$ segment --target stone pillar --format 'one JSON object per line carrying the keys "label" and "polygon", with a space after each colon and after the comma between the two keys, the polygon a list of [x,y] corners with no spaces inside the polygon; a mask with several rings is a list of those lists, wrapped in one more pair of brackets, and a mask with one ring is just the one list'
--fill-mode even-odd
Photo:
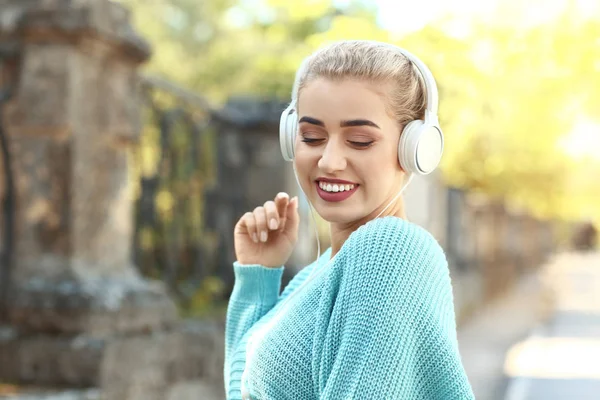
{"label": "stone pillar", "polygon": [[[93,385],[98,383],[99,365],[105,340],[119,334],[133,334],[161,329],[176,321],[176,308],[160,284],[141,279],[131,262],[132,202],[128,190],[127,146],[135,141],[140,130],[137,69],[150,55],[150,48],[131,28],[127,11],[122,6],[107,0],[4,0],[0,5],[0,44],[17,48],[16,73],[9,78],[15,92],[3,112],[12,157],[16,189],[16,237],[7,312],[9,334],[0,337],[0,381],[5,380],[67,385]],[[79,367],[74,359],[84,361]]]}

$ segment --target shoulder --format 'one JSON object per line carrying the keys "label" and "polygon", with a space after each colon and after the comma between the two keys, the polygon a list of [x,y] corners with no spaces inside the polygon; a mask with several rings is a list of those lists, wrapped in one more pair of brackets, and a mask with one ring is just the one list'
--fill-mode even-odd
{"label": "shoulder", "polygon": [[377,269],[386,269],[381,273],[388,273],[395,269],[404,274],[411,272],[422,274],[430,272],[432,268],[444,274],[448,272],[446,256],[442,248],[434,237],[425,229],[411,222],[395,217],[385,217],[370,221],[351,234],[344,245],[347,259],[352,260],[351,264],[356,264],[361,266],[372,265],[377,266]]}
{"label": "shoulder", "polygon": [[390,216],[373,220],[362,226],[350,235],[347,243],[349,248],[366,250],[366,254],[370,254],[383,251],[397,255],[401,253],[422,252],[431,252],[444,257],[444,251],[434,237],[426,230],[418,225],[399,218]]}

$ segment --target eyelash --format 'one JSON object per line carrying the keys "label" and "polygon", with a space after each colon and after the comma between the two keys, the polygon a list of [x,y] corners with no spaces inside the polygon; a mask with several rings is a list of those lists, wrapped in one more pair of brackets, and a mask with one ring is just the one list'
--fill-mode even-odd
{"label": "eyelash", "polygon": [[[366,142],[359,142],[349,141],[352,145],[363,148],[366,148],[370,146],[374,141]],[[302,141],[303,142],[310,144],[315,144],[325,139],[317,139],[303,138]]]}

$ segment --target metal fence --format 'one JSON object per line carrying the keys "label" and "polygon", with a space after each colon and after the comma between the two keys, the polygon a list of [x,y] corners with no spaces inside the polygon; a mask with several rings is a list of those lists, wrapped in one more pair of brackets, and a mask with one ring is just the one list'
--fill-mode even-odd
{"label": "metal fence", "polygon": [[508,207],[505,201],[450,188],[447,197],[446,252],[452,266],[459,273],[477,272],[484,279],[486,295],[492,296],[511,286],[512,281],[524,272],[536,268],[543,263],[554,253],[564,248],[565,242],[561,239],[560,231],[568,227],[564,222],[539,219],[522,210],[515,210]]}
{"label": "metal fence", "polygon": [[4,111],[5,105],[11,97],[13,89],[11,75],[14,70],[14,60],[15,50],[9,47],[0,46],[0,154],[1,162],[0,166],[2,173],[1,179],[3,183],[2,188],[2,198],[1,209],[2,217],[1,234],[0,273],[0,319],[4,319],[4,310],[7,303],[7,298],[14,261],[15,219],[15,188],[14,175],[10,150],[9,140],[4,123]]}
{"label": "metal fence", "polygon": [[143,127],[139,142],[132,152],[132,169],[135,198],[133,249],[134,263],[145,276],[162,280],[181,303],[187,303],[209,276],[218,275],[216,248],[219,240],[217,232],[211,232],[205,224],[205,196],[208,190],[216,184],[216,134],[224,118],[201,97],[165,81],[151,77],[142,77]]}
{"label": "metal fence", "polygon": [[234,282],[232,263],[234,259],[233,229],[236,221],[250,207],[281,190],[287,180],[283,160],[277,157],[279,149],[277,132],[280,114],[286,105],[275,99],[261,99],[253,97],[233,97],[221,108],[212,107],[202,96],[164,80],[146,76],[142,78],[143,128],[139,142],[132,151],[132,176],[135,187],[135,229],[133,239],[133,261],[145,276],[162,280],[183,306],[192,305],[197,308],[198,300],[206,305],[216,300],[226,300]]}

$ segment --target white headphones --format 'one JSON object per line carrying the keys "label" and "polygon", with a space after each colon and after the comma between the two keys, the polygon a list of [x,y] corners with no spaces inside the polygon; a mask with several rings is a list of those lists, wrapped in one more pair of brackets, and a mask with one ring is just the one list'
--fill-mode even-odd
{"label": "white headphones", "polygon": [[[394,45],[378,42],[364,41],[388,46],[392,49],[404,55],[408,60],[414,64],[422,76],[426,88],[427,104],[424,120],[415,120],[408,122],[401,133],[398,149],[398,159],[403,170],[409,174],[426,175],[435,170],[441,160],[444,143],[443,134],[437,117],[438,101],[438,95],[436,83],[432,74],[425,64],[409,52]],[[298,126],[298,116],[296,110],[296,105],[299,80],[308,64],[311,55],[303,61],[296,74],[292,96],[292,102],[282,113],[280,121],[280,144],[282,155],[286,161],[293,161],[294,155],[294,147]]]}

